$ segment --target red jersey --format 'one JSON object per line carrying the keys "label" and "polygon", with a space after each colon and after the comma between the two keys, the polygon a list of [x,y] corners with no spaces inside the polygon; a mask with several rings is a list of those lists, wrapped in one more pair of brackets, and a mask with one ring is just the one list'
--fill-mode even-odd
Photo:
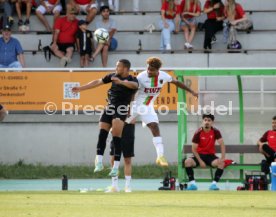
{"label": "red jersey", "polygon": [[179,5],[175,4],[174,3],[172,8],[170,8],[170,3],[166,1],[162,4],[161,11],[165,11],[165,18],[168,19],[173,19],[177,16],[176,15],[180,13],[179,9]]}
{"label": "red jersey", "polygon": [[212,129],[208,132],[205,132],[202,127],[198,129],[194,135],[192,141],[193,143],[198,144],[197,152],[200,154],[215,154],[215,144],[218,139],[222,138],[221,134],[219,130],[215,128],[210,128]]}
{"label": "red jersey", "polygon": [[275,152],[276,150],[276,131],[270,130],[268,130],[260,139],[260,140],[262,143],[267,142],[268,142],[269,147],[271,147]]}
{"label": "red jersey", "polygon": [[90,4],[91,2],[91,0],[75,0],[76,3],[82,5]]}
{"label": "red jersey", "polygon": [[[185,0],[182,0],[181,4],[180,5],[180,14],[182,14],[184,12],[196,13],[201,12],[201,9],[200,4],[195,5],[195,3],[193,2],[190,3],[190,7],[186,9],[185,6],[186,2],[185,4]],[[184,15],[185,20],[186,19],[192,18],[195,16],[188,15]]]}
{"label": "red jersey", "polygon": [[73,21],[68,21],[67,17],[65,16],[66,17],[61,17],[56,20],[54,25],[54,29],[60,30],[58,38],[57,43],[75,43],[76,38],[75,37],[76,33],[78,29],[78,20],[76,19]]}
{"label": "red jersey", "polygon": [[[207,18],[210,19],[217,19],[215,18],[224,16],[224,5],[222,4],[220,4],[220,8],[212,10],[211,12],[207,13]],[[205,2],[204,9],[207,9],[213,7],[212,2],[211,4],[211,0],[209,0]]]}
{"label": "red jersey", "polygon": [[48,0],[49,3],[53,5],[55,5],[58,0]]}
{"label": "red jersey", "polygon": [[[235,20],[237,20],[243,18],[243,17],[245,14],[244,10],[240,4],[236,3],[235,10]],[[225,15],[227,18],[228,15],[227,10],[225,10]]]}

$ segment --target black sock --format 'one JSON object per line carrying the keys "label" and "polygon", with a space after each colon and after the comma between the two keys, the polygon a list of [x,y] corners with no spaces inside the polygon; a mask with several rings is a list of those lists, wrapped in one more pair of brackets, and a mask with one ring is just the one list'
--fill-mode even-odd
{"label": "black sock", "polygon": [[121,153],[122,149],[121,148],[121,138],[119,137],[113,137],[114,149],[115,149],[114,158],[115,161],[120,161],[121,157]]}
{"label": "black sock", "polygon": [[215,173],[215,176],[214,181],[219,182],[220,179],[222,175],[224,170],[219,168],[218,167]]}
{"label": "black sock", "polygon": [[263,151],[270,156],[269,157],[269,158],[274,159],[275,159],[276,156],[274,155],[276,154],[275,151],[266,144],[265,143],[262,147]]}
{"label": "black sock", "polygon": [[104,130],[105,129],[100,129],[99,136],[98,135],[97,151],[97,155],[103,155],[106,147],[106,142],[108,135],[108,131]]}
{"label": "black sock", "polygon": [[194,179],[194,172],[192,167],[186,167],[186,169],[185,167],[186,171],[189,181],[193,181]]}

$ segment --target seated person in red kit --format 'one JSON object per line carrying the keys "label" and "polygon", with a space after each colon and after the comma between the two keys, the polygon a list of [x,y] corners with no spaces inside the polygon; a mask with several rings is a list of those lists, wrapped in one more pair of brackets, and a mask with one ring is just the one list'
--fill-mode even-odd
{"label": "seated person in red kit", "polygon": [[[192,142],[192,147],[193,157],[187,158],[184,162],[186,171],[189,181],[187,190],[196,190],[198,189],[195,181],[193,168],[199,166],[202,168],[209,166],[217,168],[214,178],[208,190],[220,190],[217,186],[217,181],[218,183],[224,171],[225,147],[221,134],[219,130],[213,127],[214,115],[210,114],[203,114],[202,119],[202,127],[197,130],[193,137]],[[221,149],[221,157],[216,156],[215,151],[215,147],[216,141],[220,145]]]}

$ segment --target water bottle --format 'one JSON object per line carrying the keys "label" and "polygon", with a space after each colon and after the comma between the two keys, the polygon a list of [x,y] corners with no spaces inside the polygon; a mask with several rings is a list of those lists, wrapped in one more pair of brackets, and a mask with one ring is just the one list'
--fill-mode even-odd
{"label": "water bottle", "polygon": [[62,178],[62,190],[68,190],[68,179],[66,175],[63,175]]}
{"label": "water bottle", "polygon": [[180,189],[180,185],[178,179],[176,182],[176,190],[179,191]]}
{"label": "water bottle", "polygon": [[38,47],[38,51],[41,51],[42,50],[42,46],[41,39],[39,39]]}
{"label": "water bottle", "polygon": [[142,49],[142,44],[141,39],[139,39],[138,46],[138,50],[141,51]]}
{"label": "water bottle", "polygon": [[228,179],[225,183],[225,190],[228,191],[230,190],[230,184]]}
{"label": "water bottle", "polygon": [[270,170],[271,168],[271,191],[276,191],[276,162],[272,162],[271,165]]}

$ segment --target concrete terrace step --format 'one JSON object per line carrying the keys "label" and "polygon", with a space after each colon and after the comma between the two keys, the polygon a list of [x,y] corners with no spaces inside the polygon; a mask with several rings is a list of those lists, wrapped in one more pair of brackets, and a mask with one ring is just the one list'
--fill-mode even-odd
{"label": "concrete terrace step", "polygon": [[[134,50],[138,49],[139,39],[142,43],[142,48],[145,50],[159,50],[160,46],[160,32],[148,33],[141,34],[130,32],[126,32],[124,33],[120,32],[116,33],[115,37],[118,41],[118,46],[117,50]],[[238,39],[242,43],[243,48],[248,49],[276,49],[276,31],[269,31],[267,32],[254,32],[247,34],[244,32],[239,32]],[[43,46],[49,45],[52,39],[51,35],[22,34],[17,34],[13,36],[18,39],[21,43],[24,50],[38,50],[38,45],[40,39]],[[176,35],[172,34],[172,48],[177,50],[184,49],[184,37],[182,32]],[[203,48],[204,32],[197,32],[193,44],[195,48],[199,49]],[[217,43],[213,45],[213,49],[225,49],[227,45],[223,43],[223,37],[221,32],[216,35],[217,39]]]}
{"label": "concrete terrace step", "polygon": [[[115,20],[117,24],[117,30],[144,30],[146,26],[152,23],[155,25],[156,29],[160,29],[159,28],[160,15],[158,14],[136,15],[127,14],[123,15],[112,15],[111,18]],[[253,13],[252,15],[248,15],[252,20],[254,24],[254,29],[258,30],[259,29],[265,29],[270,30],[276,28],[275,22],[276,18],[276,12],[259,12],[257,13]],[[32,15],[30,21],[31,21],[30,26],[31,30],[38,31],[45,31],[44,27],[35,15]],[[98,15],[93,22],[89,25],[89,29],[95,30],[95,21],[102,18]],[[198,18],[198,22],[204,22],[207,16],[203,14]],[[53,22],[53,16],[47,15],[46,17],[50,24],[54,23]],[[13,26],[13,30],[17,30],[17,17],[14,17],[15,21],[15,25]],[[77,19],[83,19],[86,17],[78,14]]]}
{"label": "concrete terrace step", "polygon": [[[276,9],[276,5],[275,0],[263,0],[265,1],[259,0],[238,0],[237,2],[241,4],[246,10],[267,10]],[[160,10],[161,6],[161,0],[140,0],[140,10],[144,10],[153,11]],[[120,0],[120,10],[124,10],[128,11],[132,10],[132,0]],[[203,7],[205,0],[200,0],[201,2],[202,7]]]}
{"label": "concrete terrace step", "polygon": [[[246,54],[242,53],[212,53],[208,54],[200,53],[186,53],[164,54],[156,52],[139,54],[133,52],[123,53],[110,52],[108,62],[108,67],[114,67],[117,61],[122,58],[126,58],[130,60],[133,67],[141,67],[145,66],[145,62],[148,57],[153,56],[158,56],[162,59],[164,63],[164,67],[201,68],[228,68],[239,67],[243,68],[250,67],[248,68],[261,67],[276,67],[276,52],[250,52]],[[30,53],[25,53],[26,62],[28,67],[41,68],[54,68],[59,67],[59,61],[56,57],[52,56],[51,61],[47,63],[42,52],[38,52],[37,54],[33,55]],[[79,67],[79,55],[74,52],[73,61],[68,67]],[[100,56],[98,56],[93,64],[90,64],[90,67],[102,67],[101,62]]]}

